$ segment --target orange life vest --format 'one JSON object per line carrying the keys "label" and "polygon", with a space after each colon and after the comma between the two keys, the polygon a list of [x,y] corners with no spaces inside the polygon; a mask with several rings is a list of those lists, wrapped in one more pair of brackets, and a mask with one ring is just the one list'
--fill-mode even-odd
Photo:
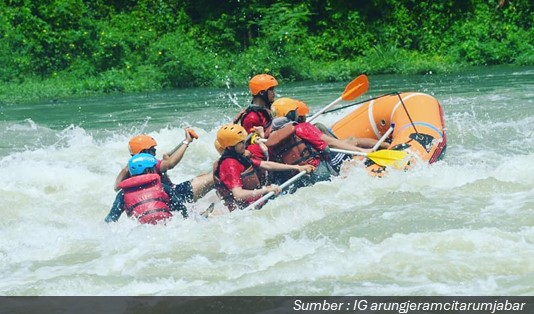
{"label": "orange life vest", "polygon": [[169,206],[169,197],[165,192],[162,185],[160,175],[150,173],[131,177],[121,182],[119,186],[124,191],[124,202],[125,210],[128,216],[136,218],[141,223],[146,223],[155,224],[161,221],[172,217]]}
{"label": "orange life vest", "polygon": [[316,149],[309,143],[298,137],[295,133],[295,123],[289,123],[271,134],[265,143],[265,145],[269,148],[274,161],[292,165],[302,165],[307,164],[310,160],[321,156],[321,152]]}

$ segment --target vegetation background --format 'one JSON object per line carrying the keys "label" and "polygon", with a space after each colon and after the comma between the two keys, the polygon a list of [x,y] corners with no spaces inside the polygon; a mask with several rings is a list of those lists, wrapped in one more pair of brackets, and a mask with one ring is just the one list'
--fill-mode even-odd
{"label": "vegetation background", "polygon": [[348,1],[340,0],[229,0],[225,1],[187,0],[164,1],[160,0],[0,0],[0,103],[117,92],[152,91],[173,88],[209,86],[245,86],[250,77],[259,73],[270,73],[282,81],[314,80],[321,81],[347,80],[361,73],[373,74],[384,73],[416,74],[449,72],[470,66],[502,64],[534,65],[534,3],[530,0],[443,0],[439,1],[391,0]]}

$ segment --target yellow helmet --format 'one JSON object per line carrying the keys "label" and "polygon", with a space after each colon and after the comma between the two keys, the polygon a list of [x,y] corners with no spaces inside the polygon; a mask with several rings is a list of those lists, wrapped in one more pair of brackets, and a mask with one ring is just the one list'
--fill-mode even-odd
{"label": "yellow helmet", "polygon": [[234,146],[240,142],[246,140],[247,136],[247,132],[241,125],[235,124],[229,124],[222,126],[219,130],[218,129],[216,143],[217,141],[224,150],[229,147]]}
{"label": "yellow helmet", "polygon": [[272,76],[267,74],[260,74],[255,76],[249,81],[249,88],[252,95],[254,96],[260,93],[260,92],[268,90],[268,89],[279,85],[278,84],[277,80]]}
{"label": "yellow helmet", "polygon": [[128,144],[128,146],[129,150],[132,155],[139,154],[142,150],[147,150],[155,146],[157,146],[157,142],[152,137],[147,135],[141,134],[142,135],[137,135],[131,138]]}
{"label": "yellow helmet", "polygon": [[297,110],[298,108],[298,101],[295,100],[290,98],[284,97],[280,98],[273,102],[272,107],[276,117],[285,117],[290,111]]}
{"label": "yellow helmet", "polygon": [[307,105],[303,101],[297,100],[296,100],[298,108],[297,109],[297,115],[300,116],[306,116],[310,111]]}
{"label": "yellow helmet", "polygon": [[214,145],[218,153],[221,154],[223,153],[224,149],[218,140],[217,138],[214,143]]}

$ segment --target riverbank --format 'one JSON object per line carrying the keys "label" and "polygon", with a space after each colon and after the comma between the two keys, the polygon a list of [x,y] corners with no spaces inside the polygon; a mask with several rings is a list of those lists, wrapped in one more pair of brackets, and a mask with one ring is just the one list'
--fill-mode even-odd
{"label": "riverbank", "polygon": [[[59,73],[48,79],[28,78],[20,83],[6,82],[0,85],[0,104],[8,104],[27,103],[37,101],[56,101],[60,99],[102,95],[112,95],[137,92],[148,93],[163,91],[169,89],[153,81],[149,74],[142,75],[133,71],[129,73],[122,71],[109,71],[93,77],[80,78],[68,73]],[[342,60],[336,62],[321,64],[316,64],[298,81],[323,81],[327,82],[346,81],[362,73],[370,75],[385,74],[399,74],[408,75],[419,74],[423,75],[432,74],[447,74],[469,71],[471,65],[454,63],[444,58],[400,50],[391,49],[387,51],[375,51],[366,58],[360,57],[352,61]],[[214,81],[205,87],[237,87],[241,86],[246,89],[248,78],[230,71],[225,75],[226,81]],[[518,58],[519,62],[509,66],[526,65],[534,65],[534,56],[524,56],[524,58]],[[281,84],[295,80],[291,78],[277,77]]]}
{"label": "riverbank", "polygon": [[305,1],[297,5],[290,1],[259,1],[247,6],[221,2],[207,10],[195,2],[157,2],[99,3],[87,2],[58,4],[54,2],[43,4],[35,2],[9,3],[0,7],[0,83],[0,105],[94,95],[139,92],[143,93],[194,87],[233,87],[246,89],[248,79],[257,73],[270,73],[282,83],[307,81],[322,82],[346,81],[359,74],[446,74],[471,66],[512,64],[522,66],[534,65],[534,36],[531,1],[474,0],[467,3],[453,1],[432,4],[401,0],[348,3]]}

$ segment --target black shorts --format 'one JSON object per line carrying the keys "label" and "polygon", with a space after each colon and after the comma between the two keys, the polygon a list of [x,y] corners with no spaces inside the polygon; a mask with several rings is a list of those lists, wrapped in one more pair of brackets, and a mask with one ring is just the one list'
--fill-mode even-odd
{"label": "black shorts", "polygon": [[330,163],[332,167],[335,171],[339,173],[341,167],[345,161],[353,159],[352,158],[352,156],[347,154],[339,153],[335,153],[331,152],[330,155]]}
{"label": "black shorts", "polygon": [[164,185],[165,192],[169,195],[170,199],[170,207],[171,211],[179,211],[184,217],[188,216],[187,212],[187,208],[184,203],[189,203],[193,202],[193,193],[192,188],[191,181],[186,181],[179,184],[171,186],[169,185]]}
{"label": "black shorts", "polygon": [[178,199],[179,199],[183,202],[187,202],[189,203],[193,202],[193,193],[191,181],[185,181],[183,182],[178,184],[174,186],[174,189],[177,195]]}

